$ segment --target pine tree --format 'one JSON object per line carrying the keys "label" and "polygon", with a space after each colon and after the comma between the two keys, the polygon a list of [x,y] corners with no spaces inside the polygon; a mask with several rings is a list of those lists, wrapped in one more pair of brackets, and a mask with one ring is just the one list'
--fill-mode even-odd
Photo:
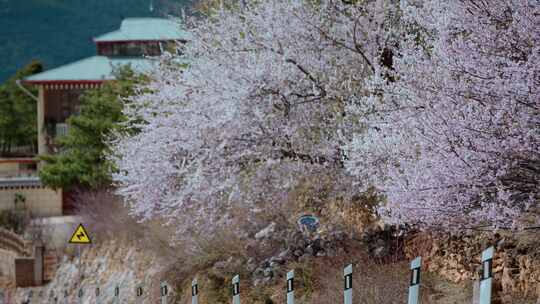
{"label": "pine tree", "polygon": [[114,168],[112,164],[107,160],[108,149],[106,144],[113,134],[126,128],[122,123],[126,120],[123,113],[124,99],[129,96],[133,95],[136,84],[142,82],[144,77],[140,75],[135,75],[133,71],[126,67],[118,71],[117,80],[105,83],[101,88],[88,91],[80,97],[80,114],[69,118],[67,122],[70,130],[67,135],[58,139],[62,150],[59,154],[40,156],[47,162],[40,171],[41,180],[47,185],[53,188],[63,188],[68,189],[76,187],[91,188],[107,187],[111,180],[110,175]]}
{"label": "pine tree", "polygon": [[[30,150],[35,152],[37,144],[37,135],[36,124],[37,126],[36,102],[16,85],[16,81],[25,78],[25,77],[42,71],[42,64],[37,61],[33,61],[20,70],[3,84],[0,87],[0,155],[5,156],[12,156],[14,147],[30,146]],[[34,89],[33,93],[37,93]]]}

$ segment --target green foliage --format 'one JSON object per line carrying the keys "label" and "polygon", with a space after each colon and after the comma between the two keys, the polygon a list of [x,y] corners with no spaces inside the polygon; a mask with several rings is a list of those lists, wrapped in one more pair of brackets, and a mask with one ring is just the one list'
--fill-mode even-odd
{"label": "green foliage", "polygon": [[[12,154],[15,147],[26,146],[31,148],[29,154],[35,150],[37,139],[36,121],[37,117],[36,112],[36,101],[25,93],[17,86],[16,81],[28,76],[42,71],[42,67],[41,62],[33,61],[22,69],[0,86],[0,156],[8,156]],[[34,88],[31,92],[37,95],[37,92]]]}
{"label": "green foliage", "polygon": [[24,232],[27,223],[25,215],[24,210],[5,210],[0,212],[0,227],[10,230],[14,231],[16,233],[20,234]]}
{"label": "green foliage", "polygon": [[127,121],[122,112],[125,98],[134,95],[135,86],[145,81],[145,77],[141,75],[136,75],[129,67],[118,70],[117,80],[105,83],[101,88],[87,91],[80,99],[81,106],[79,115],[70,117],[67,121],[69,128],[68,134],[58,139],[62,152],[56,155],[44,155],[40,157],[47,162],[40,171],[41,180],[48,186],[54,188],[71,188],[79,186],[95,189],[109,185],[114,167],[106,158],[109,152],[107,142],[115,132],[127,131],[126,127],[121,123]]}

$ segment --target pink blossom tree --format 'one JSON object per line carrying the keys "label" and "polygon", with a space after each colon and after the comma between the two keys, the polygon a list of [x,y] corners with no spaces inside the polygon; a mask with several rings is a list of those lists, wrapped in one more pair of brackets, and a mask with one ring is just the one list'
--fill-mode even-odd
{"label": "pink blossom tree", "polygon": [[368,181],[386,195],[386,204],[379,210],[391,222],[416,224],[422,227],[437,227],[449,229],[484,226],[495,227],[522,227],[528,214],[538,220],[538,204],[540,197],[540,3],[534,0],[454,1],[432,0],[419,5],[419,1],[402,1],[407,32],[399,46],[399,55],[394,61],[391,79],[382,76],[384,70],[373,75],[365,86],[372,92],[348,108],[348,114],[359,118],[364,127],[347,147],[349,159],[345,167],[362,181]]}
{"label": "pink blossom tree", "polygon": [[177,226],[178,236],[185,236],[192,232],[207,232],[232,224],[235,209],[242,208],[249,214],[270,210],[276,205],[287,201],[287,196],[300,180],[324,174],[335,176],[336,188],[343,190],[338,194],[345,197],[353,192],[352,187],[344,187],[351,179],[344,173],[341,148],[350,138],[356,125],[345,113],[345,105],[362,94],[360,88],[366,77],[373,74],[386,45],[392,44],[397,35],[392,29],[398,17],[397,6],[389,1],[358,1],[354,4],[332,1],[278,0],[243,5],[237,8],[221,8],[203,20],[194,20],[191,26],[193,37],[184,50],[184,57],[190,60],[189,67],[179,65],[173,55],[162,58],[162,65],[151,74],[152,82],[146,92],[131,100],[126,113],[141,133],[122,136],[112,144],[114,160],[120,170],[114,178],[135,215],[143,219],[166,217]]}

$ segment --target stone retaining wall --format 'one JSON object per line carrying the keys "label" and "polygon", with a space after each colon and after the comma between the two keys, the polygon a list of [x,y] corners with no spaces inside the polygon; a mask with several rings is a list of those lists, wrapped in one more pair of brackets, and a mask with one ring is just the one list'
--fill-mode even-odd
{"label": "stone retaining wall", "polygon": [[14,277],[14,259],[18,256],[14,252],[2,249],[0,249],[0,276],[4,281],[9,282],[13,281]]}
{"label": "stone retaining wall", "polygon": [[506,295],[498,300],[502,303],[512,303],[511,294],[517,293],[540,298],[540,240],[539,235],[536,231],[517,234],[497,234],[492,235],[484,234],[458,237],[452,236],[436,236],[421,233],[414,235],[407,240],[405,250],[409,259],[419,255],[423,257],[423,268],[430,272],[436,272],[452,282],[459,282],[478,279],[481,263],[480,259],[482,250],[490,246],[495,246],[495,256],[493,260],[494,290]]}
{"label": "stone retaining wall", "polygon": [[15,194],[21,194],[25,200],[25,207],[28,209],[32,216],[41,217],[58,216],[62,215],[62,191],[60,190],[56,191],[48,188],[42,187],[0,188],[0,211],[5,210],[10,210],[15,209]]}

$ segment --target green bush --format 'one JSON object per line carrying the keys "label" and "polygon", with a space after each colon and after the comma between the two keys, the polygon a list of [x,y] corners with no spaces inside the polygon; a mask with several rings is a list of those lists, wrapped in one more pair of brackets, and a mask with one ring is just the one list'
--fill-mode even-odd
{"label": "green bush", "polygon": [[21,210],[6,210],[4,211],[0,211],[0,227],[5,229],[12,230],[18,234],[22,234],[26,226],[26,218],[24,212]]}

